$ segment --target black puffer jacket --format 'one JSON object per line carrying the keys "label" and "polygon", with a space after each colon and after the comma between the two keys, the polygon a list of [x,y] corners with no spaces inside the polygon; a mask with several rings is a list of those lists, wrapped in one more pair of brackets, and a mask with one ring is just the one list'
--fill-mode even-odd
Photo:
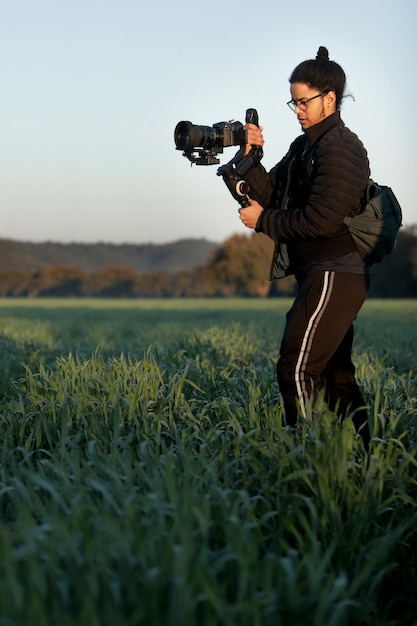
{"label": "black puffer jacket", "polygon": [[[250,171],[246,177],[251,189],[250,196],[264,207],[256,228],[256,232],[263,232],[276,242],[273,277],[277,278],[296,272],[298,268],[313,264],[321,259],[339,257],[357,250],[343,221],[344,217],[358,214],[370,172],[366,150],[358,137],[345,126],[338,111],[310,128],[292,143],[288,153],[268,174],[262,164]],[[289,263],[280,258],[279,253],[283,243],[288,251]]]}

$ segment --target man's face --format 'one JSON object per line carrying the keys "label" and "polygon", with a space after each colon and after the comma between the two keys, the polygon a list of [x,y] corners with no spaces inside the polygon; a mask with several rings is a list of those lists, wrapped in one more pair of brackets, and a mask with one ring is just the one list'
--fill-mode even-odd
{"label": "man's face", "polygon": [[323,120],[323,119],[336,111],[336,98],[334,92],[331,91],[323,95],[318,95],[321,93],[318,89],[309,87],[306,83],[293,83],[290,90],[292,99],[297,105],[295,109],[295,113],[301,126],[304,130],[313,126]]}

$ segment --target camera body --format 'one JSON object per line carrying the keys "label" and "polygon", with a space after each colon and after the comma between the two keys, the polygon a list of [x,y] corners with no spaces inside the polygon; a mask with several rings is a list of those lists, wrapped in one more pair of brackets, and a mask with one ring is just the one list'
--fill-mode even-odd
{"label": "camera body", "polygon": [[216,155],[223,153],[223,148],[231,146],[236,146],[246,144],[246,133],[241,122],[236,122],[232,121],[215,123],[212,127],[208,126],[195,125],[188,121],[180,121],[177,125],[174,132],[174,138],[177,150],[183,150],[183,155],[196,165],[206,165],[219,164],[220,162]]}
{"label": "camera body", "polygon": [[[259,163],[263,155],[263,149],[258,146],[253,146],[248,154],[244,154],[247,142],[247,134],[242,123],[237,121],[221,122],[208,126],[193,125],[190,121],[181,121],[176,126],[174,133],[174,138],[177,150],[182,150],[184,156],[197,165],[206,165],[219,164],[220,160],[217,155],[223,153],[223,148],[231,146],[241,146],[234,157],[226,164],[218,168],[217,175],[222,177],[234,199],[238,201],[242,208],[249,206],[248,196],[250,188],[244,177],[248,171]],[[246,109],[246,123],[251,123],[258,126],[258,115],[256,109]]]}

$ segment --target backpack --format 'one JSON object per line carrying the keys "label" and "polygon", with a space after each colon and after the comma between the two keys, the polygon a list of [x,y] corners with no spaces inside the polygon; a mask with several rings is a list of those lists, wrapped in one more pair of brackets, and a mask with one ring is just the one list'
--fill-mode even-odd
{"label": "backpack", "polygon": [[368,183],[361,212],[353,217],[345,217],[344,221],[357,248],[363,259],[372,264],[381,262],[386,255],[391,253],[395,246],[398,232],[402,224],[402,213],[400,205],[391,188],[386,186],[381,186],[370,179]]}

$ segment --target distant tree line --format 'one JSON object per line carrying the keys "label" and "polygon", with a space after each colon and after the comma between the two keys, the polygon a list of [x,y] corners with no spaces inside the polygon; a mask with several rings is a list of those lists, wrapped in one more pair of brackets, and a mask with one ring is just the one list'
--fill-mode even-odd
{"label": "distant tree line", "polygon": [[[0,270],[0,297],[104,297],[109,298],[224,297],[236,296],[251,297],[276,297],[293,295],[295,291],[295,279],[291,277],[277,281],[268,280],[273,243],[260,233],[252,235],[234,235],[213,250],[207,262],[188,270],[183,270],[172,273],[165,271],[155,271],[140,273],[128,266],[106,266],[92,272],[88,272],[74,265],[51,265],[35,272],[24,270]],[[400,233],[396,250],[379,265],[374,266],[370,297],[395,298],[412,298],[417,296],[417,234],[415,229],[405,229]]]}
{"label": "distant tree line", "polygon": [[0,269],[23,269],[33,272],[51,265],[60,265],[65,266],[76,265],[88,272],[93,272],[105,266],[129,267],[139,272],[166,271],[171,273],[183,270],[206,262],[211,251],[217,244],[204,239],[182,239],[170,243],[158,244],[114,244],[101,242],[89,243],[28,242],[0,238]]}

